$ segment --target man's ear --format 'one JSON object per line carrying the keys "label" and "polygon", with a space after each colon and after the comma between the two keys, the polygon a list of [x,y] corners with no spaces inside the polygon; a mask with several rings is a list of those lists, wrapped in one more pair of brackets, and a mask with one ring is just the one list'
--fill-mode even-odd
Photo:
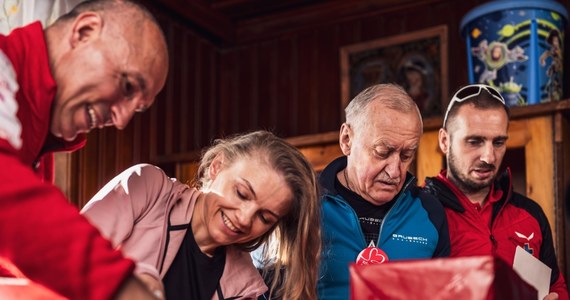
{"label": "man's ear", "polygon": [[224,157],[223,154],[220,153],[214,158],[208,169],[209,175],[210,180],[214,180],[217,176],[221,170],[224,161]]}
{"label": "man's ear", "polygon": [[352,130],[349,124],[345,123],[344,122],[341,126],[339,134],[339,142],[341,150],[345,156],[349,155],[351,151],[352,137],[353,139],[352,133],[353,135]]}
{"label": "man's ear", "polygon": [[444,128],[440,128],[438,138],[439,146],[441,151],[445,154],[447,154],[449,148],[450,138],[448,133]]}
{"label": "man's ear", "polygon": [[102,31],[103,24],[103,20],[100,14],[93,12],[85,12],[78,15],[74,20],[71,27],[72,33],[70,43],[72,48],[76,47],[83,43],[91,41],[99,37]]}

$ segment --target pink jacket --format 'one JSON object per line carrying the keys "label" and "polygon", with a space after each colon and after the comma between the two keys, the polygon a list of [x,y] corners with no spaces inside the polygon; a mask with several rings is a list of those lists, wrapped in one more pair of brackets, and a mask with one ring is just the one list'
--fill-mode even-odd
{"label": "pink jacket", "polygon": [[[137,262],[136,274],[146,273],[160,281],[165,275],[176,255],[187,230],[168,231],[168,222],[172,225],[185,225],[190,222],[196,200],[201,193],[197,190],[168,177],[160,168],[146,164],[138,164],[126,170],[107,183],[89,202],[81,212],[112,242],[114,247],[121,248],[125,255]],[[230,246],[226,250],[226,261],[220,284],[224,298],[240,297],[236,299],[256,299],[268,289],[253,264],[249,253]],[[218,299],[216,293],[212,299]]]}

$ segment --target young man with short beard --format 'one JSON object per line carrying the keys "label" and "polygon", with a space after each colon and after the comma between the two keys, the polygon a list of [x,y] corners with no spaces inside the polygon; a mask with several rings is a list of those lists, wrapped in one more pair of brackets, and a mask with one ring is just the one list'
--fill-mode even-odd
{"label": "young man with short beard", "polygon": [[506,151],[506,142],[508,138],[509,110],[499,92],[490,86],[475,83],[460,89],[453,97],[447,109],[442,128],[439,132],[439,145],[446,158],[448,168],[435,177],[427,179],[424,190],[436,196],[444,206],[449,225],[449,232],[451,243],[451,257],[485,255],[496,255],[512,265],[514,259],[516,247],[520,246],[552,269],[550,292],[544,299],[568,299],[568,292],[566,284],[559,270],[548,220],[540,206],[532,200],[513,191],[511,174],[508,168],[500,175],[498,171]]}

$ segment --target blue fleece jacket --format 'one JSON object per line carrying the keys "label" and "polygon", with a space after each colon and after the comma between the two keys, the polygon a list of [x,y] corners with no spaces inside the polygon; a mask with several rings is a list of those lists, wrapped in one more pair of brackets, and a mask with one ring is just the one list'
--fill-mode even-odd
{"label": "blue fleece jacket", "polygon": [[[444,210],[440,202],[431,196],[420,191],[415,184],[415,178],[409,173],[402,190],[394,199],[395,203],[387,213],[381,224],[379,236],[376,246],[383,250],[388,256],[389,260],[420,259],[449,256],[450,250],[449,234]],[[358,255],[367,245],[356,213],[341,195],[335,189],[336,174],[346,167],[346,157],[341,157],[330,163],[320,176],[319,181],[323,192],[322,199],[322,215],[323,249],[318,286],[319,299],[349,299],[349,264],[356,261]]]}

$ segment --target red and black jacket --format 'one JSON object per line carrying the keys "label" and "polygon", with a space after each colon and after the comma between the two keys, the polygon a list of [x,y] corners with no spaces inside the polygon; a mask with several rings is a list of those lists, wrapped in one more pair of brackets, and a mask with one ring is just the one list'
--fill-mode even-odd
{"label": "red and black jacket", "polygon": [[502,196],[498,201],[492,204],[492,210],[491,227],[486,223],[475,208],[471,206],[464,207],[455,193],[440,176],[426,179],[424,190],[436,196],[444,206],[449,226],[449,232],[451,244],[451,253],[449,257],[487,255],[496,255],[512,266],[516,248],[520,246],[547,265],[552,269],[550,292],[558,292],[560,300],[569,299],[566,283],[559,270],[553,244],[552,234],[548,220],[541,207],[534,201],[520,194],[513,191],[510,170],[508,169],[497,178],[493,187],[503,191]]}

